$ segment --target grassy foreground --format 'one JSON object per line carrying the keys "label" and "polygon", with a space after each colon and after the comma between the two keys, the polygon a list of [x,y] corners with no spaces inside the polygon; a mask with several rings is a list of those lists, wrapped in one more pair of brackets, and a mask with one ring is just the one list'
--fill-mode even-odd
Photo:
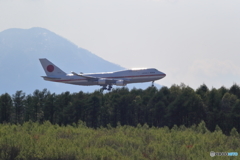
{"label": "grassy foreground", "polygon": [[185,128],[184,126],[178,127],[174,126],[171,130],[167,127],[161,128],[150,128],[146,125],[134,127],[128,126],[119,126],[115,128],[110,127],[94,129],[86,127],[82,121],[72,126],[65,126],[53,125],[49,122],[45,122],[42,124],[30,122],[27,122],[21,125],[0,124],[0,159],[3,160],[65,160],[108,160],[119,159],[126,160],[130,159],[143,160],[147,159],[156,160],[162,159],[167,160],[182,160],[225,159],[238,159],[239,157],[210,157],[210,151],[221,152],[236,152],[240,153],[240,137],[236,130],[233,129],[230,136],[223,135],[220,128],[216,128],[215,132],[212,133],[207,130],[204,122],[200,123],[197,128],[195,125],[190,128]]}

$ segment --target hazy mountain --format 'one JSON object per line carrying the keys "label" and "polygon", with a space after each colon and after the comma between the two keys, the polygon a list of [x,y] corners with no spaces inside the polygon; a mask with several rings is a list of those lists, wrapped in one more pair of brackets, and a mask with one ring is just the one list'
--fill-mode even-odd
{"label": "hazy mountain", "polygon": [[[0,32],[0,94],[7,92],[8,93],[13,94],[18,90],[22,90],[27,93],[32,93],[36,89],[41,89],[46,88],[52,92],[60,93],[65,91],[76,92],[81,90],[90,92],[100,88],[99,86],[91,87],[87,86],[78,86],[66,84],[56,83],[45,81],[41,78],[45,73],[40,64],[39,58],[47,58],[59,67],[65,72],[70,73],[70,71],[90,73],[94,72],[115,71],[124,69],[123,67],[107,61],[84,49],[80,48],[71,42],[64,38],[46,29],[40,28],[32,28],[30,29],[10,29]],[[144,88],[148,87],[151,83],[142,83],[135,85],[127,85],[131,88],[134,86]]]}

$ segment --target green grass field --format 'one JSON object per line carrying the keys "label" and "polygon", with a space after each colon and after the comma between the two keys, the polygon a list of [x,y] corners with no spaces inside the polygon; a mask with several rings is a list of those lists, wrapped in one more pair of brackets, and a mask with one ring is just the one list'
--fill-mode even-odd
{"label": "green grass field", "polygon": [[27,122],[22,125],[0,124],[0,159],[3,160],[65,160],[116,160],[114,159],[128,160],[132,159],[139,160],[161,160],[191,160],[222,159],[240,159],[240,156],[236,157],[210,157],[210,151],[221,152],[236,152],[240,153],[240,135],[233,129],[230,136],[224,135],[219,128],[218,128],[212,133],[207,130],[204,122],[200,123],[197,127],[185,128],[184,126],[178,127],[174,126],[171,130],[167,127],[161,128],[150,128],[146,125],[134,127],[128,126],[119,126],[115,128],[110,127],[94,129],[86,127],[84,123],[80,122],[71,126],[65,126],[53,125],[49,122],[45,122],[42,124],[30,122]]}

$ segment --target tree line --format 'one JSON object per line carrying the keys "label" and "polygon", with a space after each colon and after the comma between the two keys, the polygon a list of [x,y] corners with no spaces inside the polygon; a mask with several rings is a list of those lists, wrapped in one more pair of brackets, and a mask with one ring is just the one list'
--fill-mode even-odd
{"label": "tree line", "polygon": [[220,127],[225,134],[229,134],[232,128],[236,128],[240,133],[240,86],[236,84],[232,85],[230,88],[222,87],[218,89],[214,88],[210,89],[204,84],[195,90],[188,86],[182,84],[180,85],[173,85],[170,87],[162,87],[160,90],[154,87],[150,87],[144,90],[140,89],[117,88],[107,93],[102,93],[98,90],[92,93],[85,93],[81,91],[77,93],[64,92],[60,94],[52,93],[46,89],[41,90],[36,90],[31,94],[27,95],[22,91],[17,91],[12,96],[7,93],[0,95],[0,123],[5,123],[22,124],[27,121],[40,122],[49,121],[53,124],[66,125],[76,123],[81,120],[89,127],[97,128],[98,127],[105,127],[109,125],[115,127],[120,124],[134,126],[146,124],[151,127],[162,127],[167,126],[171,128],[175,125],[179,126],[183,125],[187,127],[198,124],[202,121],[204,121],[208,130],[214,131],[216,127]]}

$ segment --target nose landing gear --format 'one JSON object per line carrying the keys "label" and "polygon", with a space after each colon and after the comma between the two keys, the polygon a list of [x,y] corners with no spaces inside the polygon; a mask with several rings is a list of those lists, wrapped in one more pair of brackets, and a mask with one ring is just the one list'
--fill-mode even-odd
{"label": "nose landing gear", "polygon": [[152,81],[152,83],[151,87],[154,87],[154,81]]}

